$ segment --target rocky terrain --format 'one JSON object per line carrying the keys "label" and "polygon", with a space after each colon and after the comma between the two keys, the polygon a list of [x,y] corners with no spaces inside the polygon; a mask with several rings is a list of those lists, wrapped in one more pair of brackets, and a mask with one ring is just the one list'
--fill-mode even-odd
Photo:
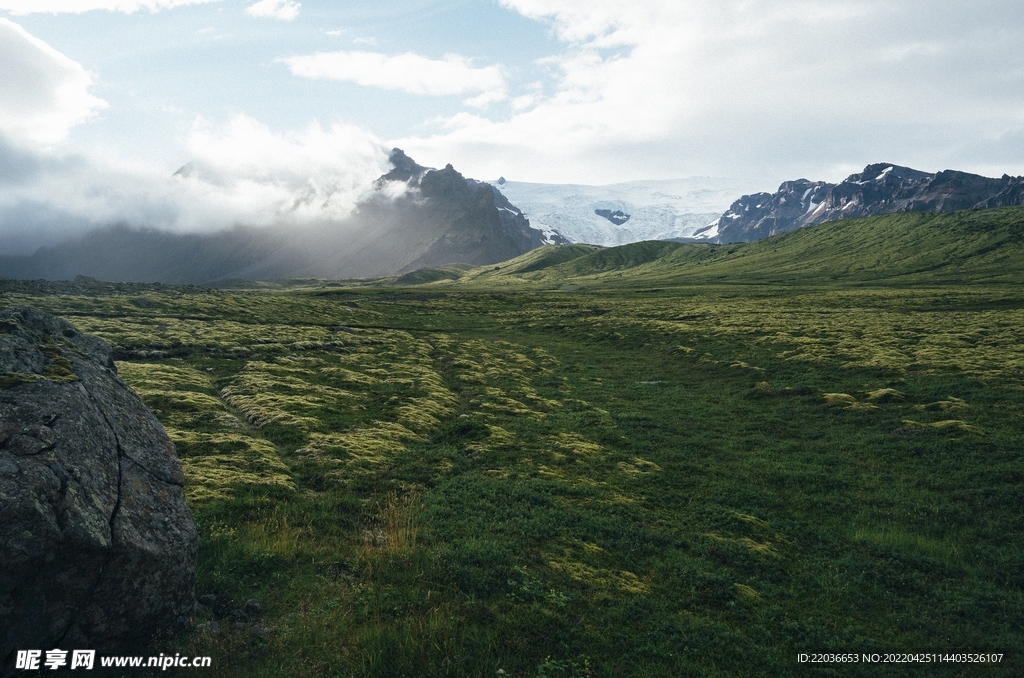
{"label": "rocky terrain", "polygon": [[68,321],[27,307],[0,310],[0,554],[0,659],[5,667],[13,666],[12,654],[18,649],[103,648],[164,632],[186,624],[193,613],[198,538],[191,511],[185,503],[182,466],[163,427],[133,391],[118,377],[108,344],[80,332]]}
{"label": "rocky terrain", "polygon": [[749,242],[798,228],[841,219],[899,212],[940,212],[1022,205],[1024,201],[1024,177],[1005,176],[997,179],[947,169],[934,174],[886,163],[870,164],[861,172],[850,176],[838,184],[802,179],[784,182],[775,193],[759,193],[742,196],[718,219],[694,234],[695,238],[716,243]]}

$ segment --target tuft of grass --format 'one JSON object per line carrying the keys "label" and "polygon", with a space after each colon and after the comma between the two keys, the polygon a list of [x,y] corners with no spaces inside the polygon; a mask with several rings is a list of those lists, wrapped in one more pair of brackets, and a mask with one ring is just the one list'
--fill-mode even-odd
{"label": "tuft of grass", "polygon": [[5,372],[0,374],[0,389],[10,389],[23,384],[33,383],[41,378],[40,375],[17,372]]}
{"label": "tuft of grass", "polygon": [[738,595],[742,598],[750,600],[757,600],[761,599],[761,595],[753,588],[747,585],[736,583],[734,586]]}
{"label": "tuft of grass", "polygon": [[984,429],[969,424],[962,420],[945,420],[928,423],[923,423],[912,420],[903,420],[903,425],[910,429],[931,429],[943,431],[948,431],[953,430],[973,433],[981,435],[985,434]]}
{"label": "tuft of grass", "polygon": [[856,530],[853,537],[855,540],[894,549],[898,551],[920,555],[937,560],[957,564],[962,564],[962,559],[958,550],[954,545],[919,534],[915,534],[906,530],[893,527],[879,529],[871,529],[863,528]]}
{"label": "tuft of grass", "polygon": [[922,405],[916,405],[915,409],[920,411],[939,412],[948,412],[968,409],[969,405],[961,399],[949,395],[946,399]]}
{"label": "tuft of grass", "polygon": [[869,401],[880,402],[895,402],[905,400],[905,395],[896,389],[890,388],[882,388],[867,392],[867,398]]}
{"label": "tuft of grass", "polygon": [[364,542],[368,549],[381,551],[389,556],[405,556],[415,551],[418,543],[420,513],[422,509],[422,494],[415,489],[400,497],[396,492],[390,492],[386,495],[370,528],[364,532]]}

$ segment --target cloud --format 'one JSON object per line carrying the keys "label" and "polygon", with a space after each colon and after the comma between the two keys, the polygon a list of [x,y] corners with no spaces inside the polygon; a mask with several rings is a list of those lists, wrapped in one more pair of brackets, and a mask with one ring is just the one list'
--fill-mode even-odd
{"label": "cloud", "polygon": [[43,144],[52,144],[64,139],[71,128],[93,116],[97,110],[107,107],[107,103],[88,92],[93,79],[80,64],[68,58],[8,19],[0,18],[0,72],[4,73],[4,92],[0,99],[0,131],[12,138]]}
{"label": "cloud", "polygon": [[291,21],[296,18],[300,10],[301,4],[290,0],[261,0],[246,8],[246,13],[255,17],[270,18],[287,21]]}
{"label": "cloud", "polygon": [[235,219],[258,225],[284,222],[305,223],[321,219],[340,219],[349,215],[359,201],[369,195],[374,180],[389,170],[388,156],[390,149],[374,136],[355,126],[337,123],[326,129],[315,123],[300,131],[276,133],[251,117],[238,115],[220,129],[203,120],[197,120],[188,146],[194,157],[194,178],[196,187],[214,197]]}
{"label": "cloud", "polygon": [[252,226],[301,225],[348,218],[357,204],[371,194],[373,180],[390,170],[387,148],[373,135],[353,126],[338,123],[326,128],[315,123],[301,130],[276,132],[252,118],[240,114],[221,127],[200,119],[196,122],[187,146],[194,158],[187,172],[173,176],[169,168],[138,165],[122,158],[19,149],[0,136],[0,179],[5,185],[0,197],[0,254],[24,253],[99,226],[121,223],[176,232],[211,232],[239,224]]}
{"label": "cloud", "polygon": [[0,18],[0,70],[4,75],[4,93],[0,100],[0,245],[0,254],[27,251],[96,226],[121,223],[181,232],[211,231],[241,224],[256,226],[305,224],[347,218],[359,202],[370,194],[374,180],[389,170],[389,149],[376,136],[355,126],[337,123],[324,127],[315,122],[300,130],[274,131],[252,118],[241,114],[219,126],[198,118],[187,141],[187,150],[193,159],[189,176],[172,176],[174,168],[146,166],[131,158],[66,151],[60,143],[72,128],[108,105],[88,92],[93,80],[83,68],[7,19]]}
{"label": "cloud", "polygon": [[7,10],[16,15],[25,15],[35,13],[47,13],[51,14],[66,13],[79,14],[95,10],[117,11],[129,14],[145,9],[153,13],[166,9],[170,9],[182,6],[219,2],[221,0],[0,0],[0,10]]}
{"label": "cloud", "polygon": [[487,109],[491,104],[506,100],[508,97],[504,92],[496,91],[487,91],[477,96],[463,100],[463,104],[478,109]]}
{"label": "cloud", "polygon": [[[548,26],[561,44],[559,51],[535,64],[545,80],[543,90],[508,91],[511,106],[458,112],[438,122],[431,135],[415,134],[393,142],[427,163],[451,162],[475,176],[520,176],[539,181],[613,182],[628,177],[664,177],[709,174],[781,179],[804,175],[835,180],[845,168],[883,159],[934,169],[956,165],[969,170],[977,164],[977,147],[1024,128],[1024,24],[1017,0],[983,0],[979,6],[921,0],[894,3],[878,0],[661,0],[639,3],[621,0],[502,0],[502,5]],[[1007,159],[1007,171],[1024,171],[1024,161]]]}
{"label": "cloud", "polygon": [[286,58],[282,60],[293,74],[302,78],[333,80],[421,95],[446,96],[472,92],[505,91],[505,81],[501,70],[494,66],[474,67],[468,58],[453,54],[446,55],[441,59],[431,59],[412,53],[391,56],[379,53],[358,51],[339,51]]}

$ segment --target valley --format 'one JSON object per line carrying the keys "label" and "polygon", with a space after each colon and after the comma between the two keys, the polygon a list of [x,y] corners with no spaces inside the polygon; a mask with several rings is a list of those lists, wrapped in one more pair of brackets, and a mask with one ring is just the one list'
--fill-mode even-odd
{"label": "valley", "polygon": [[[130,283],[0,281],[4,305],[30,305],[57,314],[113,345],[120,375],[155,412],[177,447],[200,537],[198,594],[265,601],[260,615],[235,623],[206,607],[171,652],[214,656],[223,676],[644,676],[879,675],[878,665],[798,666],[797,653],[997,652],[1005,658],[982,669],[986,675],[1019,675],[1024,652],[1023,454],[1024,326],[1024,211],[1005,209],[944,215],[890,215],[828,224],[749,244],[724,246],[647,242],[606,249],[581,244],[541,248],[497,265],[429,268],[396,278],[285,281],[224,290]],[[914,675],[977,675],[978,666],[933,662]]]}

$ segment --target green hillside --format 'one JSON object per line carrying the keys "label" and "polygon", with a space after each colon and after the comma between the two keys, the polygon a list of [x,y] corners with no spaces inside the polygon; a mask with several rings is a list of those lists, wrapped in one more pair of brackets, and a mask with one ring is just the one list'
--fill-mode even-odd
{"label": "green hillside", "polygon": [[940,214],[904,213],[834,222],[795,231],[756,242],[723,246],[652,241],[584,252],[576,248],[563,262],[553,253],[565,248],[546,247],[500,265],[500,270],[485,267],[466,273],[459,284],[504,285],[514,282],[540,286],[626,284],[748,283],[753,284],[868,284],[884,282],[906,284],[957,284],[967,282],[1021,282],[1024,278],[1024,207]]}
{"label": "green hillside", "polygon": [[493,267],[489,270],[501,270],[504,275],[529,273],[546,269],[601,250],[599,246],[580,244],[575,245],[555,246],[544,246],[504,263],[498,267]]}

